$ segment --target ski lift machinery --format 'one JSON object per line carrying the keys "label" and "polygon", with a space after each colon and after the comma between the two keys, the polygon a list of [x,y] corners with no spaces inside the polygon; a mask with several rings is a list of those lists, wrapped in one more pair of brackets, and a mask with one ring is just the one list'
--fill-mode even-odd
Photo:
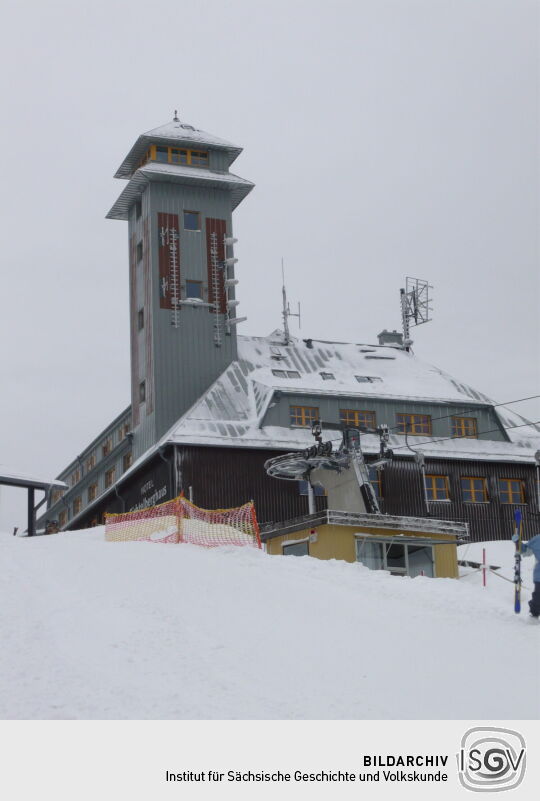
{"label": "ski lift machinery", "polygon": [[[275,478],[294,481],[305,480],[308,485],[309,513],[315,513],[313,486],[311,482],[311,472],[319,468],[340,473],[346,469],[353,468],[367,512],[380,513],[378,501],[370,481],[368,467],[365,462],[361,448],[360,439],[361,433],[379,434],[380,448],[379,457],[368,466],[380,468],[392,459],[392,453],[388,447],[389,433],[387,425],[382,425],[374,429],[363,427],[353,427],[317,421],[313,423],[311,432],[315,439],[315,444],[306,449],[281,455],[265,461],[265,469],[268,475]],[[332,440],[323,441],[322,432],[323,424],[326,429],[341,431],[342,439],[338,449],[334,450]]]}

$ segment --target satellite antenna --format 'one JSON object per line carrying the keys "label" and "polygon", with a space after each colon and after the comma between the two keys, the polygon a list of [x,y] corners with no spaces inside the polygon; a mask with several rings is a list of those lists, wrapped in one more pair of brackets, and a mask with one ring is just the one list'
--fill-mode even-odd
{"label": "satellite antenna", "polygon": [[434,288],[425,280],[410,277],[406,277],[406,286],[400,290],[404,346],[408,350],[413,341],[410,338],[410,328],[428,322],[433,318],[429,315],[432,311],[432,299],[430,295],[430,290]]}
{"label": "satellite antenna", "polygon": [[282,273],[282,291],[283,307],[282,312],[284,331],[284,344],[287,345],[290,343],[290,333],[288,321],[288,317],[298,317],[299,323],[299,328],[301,328],[301,323],[300,304],[298,301],[298,309],[297,313],[291,312],[289,303],[287,300],[284,271],[284,262],[282,257],[281,261]]}

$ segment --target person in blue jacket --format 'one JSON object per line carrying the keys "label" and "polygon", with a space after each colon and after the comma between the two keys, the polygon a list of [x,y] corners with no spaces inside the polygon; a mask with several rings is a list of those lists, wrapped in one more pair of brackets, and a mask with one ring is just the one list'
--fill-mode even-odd
{"label": "person in blue jacket", "polygon": [[[537,618],[540,616],[540,534],[533,537],[530,541],[526,542],[522,541],[521,546],[521,552],[523,556],[535,555],[536,561],[533,573],[534,589],[529,605],[530,613],[532,617]],[[518,539],[518,535],[516,534],[511,538],[515,543]]]}

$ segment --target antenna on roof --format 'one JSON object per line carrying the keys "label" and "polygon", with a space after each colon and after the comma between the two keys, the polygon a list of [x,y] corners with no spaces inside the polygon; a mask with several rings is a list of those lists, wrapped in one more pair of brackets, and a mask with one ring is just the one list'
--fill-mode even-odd
{"label": "antenna on roof", "polygon": [[174,114],[173,122],[179,122],[178,113],[177,109],[175,109]]}
{"label": "antenna on roof", "polygon": [[410,336],[410,327],[429,322],[432,318],[429,313],[432,312],[432,299],[430,295],[429,290],[434,288],[428,282],[421,279],[406,277],[406,287],[400,289],[403,332],[403,345],[408,351],[412,343]]}
{"label": "antenna on roof", "polygon": [[284,261],[282,256],[281,262],[282,270],[282,293],[283,305],[282,312],[284,331],[284,344],[287,345],[290,343],[290,333],[288,321],[288,317],[298,317],[299,323],[299,328],[301,328],[300,304],[298,301],[298,312],[296,313],[291,312],[286,293],[284,270]]}

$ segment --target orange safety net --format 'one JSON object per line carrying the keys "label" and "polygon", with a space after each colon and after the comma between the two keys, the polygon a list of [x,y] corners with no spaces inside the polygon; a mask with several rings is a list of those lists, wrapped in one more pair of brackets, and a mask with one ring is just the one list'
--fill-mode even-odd
{"label": "orange safety net", "polygon": [[198,507],[181,496],[175,499],[156,506],[125,514],[106,514],[105,540],[110,541],[134,541],[139,540],[157,542],[180,543],[189,543],[205,547],[214,547],[226,545],[261,548],[260,536],[253,501],[232,509],[206,510]]}

